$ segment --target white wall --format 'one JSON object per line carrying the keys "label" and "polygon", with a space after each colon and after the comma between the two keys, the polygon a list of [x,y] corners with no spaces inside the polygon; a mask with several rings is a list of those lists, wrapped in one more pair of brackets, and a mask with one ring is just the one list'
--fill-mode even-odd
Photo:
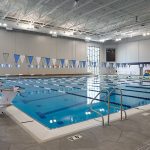
{"label": "white wall", "polygon": [[116,50],[116,62],[121,63],[125,63],[142,62],[150,62],[150,39],[146,40],[144,40],[132,42],[124,42],[117,45]]}
{"label": "white wall", "polygon": [[108,43],[104,44],[103,49],[103,55],[102,62],[106,62],[106,49],[109,48],[115,48],[115,50],[117,45],[115,44],[108,44],[110,43],[106,44]]}
{"label": "white wall", "polygon": [[[32,68],[34,69],[28,68],[27,68],[26,64],[23,64],[19,69],[14,66],[14,53],[18,54],[22,54],[36,56],[46,57],[59,59],[62,58],[67,59],[86,60],[87,58],[87,46],[90,45],[90,44],[83,41],[67,39],[59,38],[52,38],[49,36],[30,33],[14,32],[12,31],[0,30],[0,64],[4,63],[3,56],[2,54],[7,51],[10,55],[8,62],[9,63],[13,65],[13,68],[0,68],[0,73],[1,75],[8,74],[13,74],[11,75],[20,74],[63,74],[86,73],[88,69],[84,68],[70,69],[66,68],[56,69],[46,69],[42,68],[40,69]],[[101,46],[97,43],[96,46]],[[95,44],[92,43],[92,45],[95,45]]]}
{"label": "white wall", "polygon": [[[109,48],[116,48],[116,44],[111,44],[113,43],[109,44],[111,43],[107,43],[103,45],[103,51],[102,49],[100,60],[101,58],[101,62],[106,62],[106,49]],[[105,75],[109,74],[110,75],[111,74],[113,74],[111,75],[116,74],[116,69],[111,67],[112,66],[108,67],[101,67],[100,70],[100,74]],[[112,63],[114,62],[109,62]]]}
{"label": "white wall", "polygon": [[[133,63],[146,62],[150,62],[150,39],[145,39],[147,40],[142,40],[130,42],[123,42],[119,43],[116,47],[116,62],[119,63]],[[139,65],[130,65],[132,66],[121,67],[116,70],[118,70],[118,74],[127,74],[136,75],[140,75],[140,70]]]}

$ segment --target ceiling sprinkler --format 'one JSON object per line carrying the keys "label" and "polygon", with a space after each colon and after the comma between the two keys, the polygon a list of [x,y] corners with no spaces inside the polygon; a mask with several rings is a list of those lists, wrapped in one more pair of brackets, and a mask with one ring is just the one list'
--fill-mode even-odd
{"label": "ceiling sprinkler", "polygon": [[72,6],[77,7],[79,3],[79,0],[75,0],[74,3],[74,5]]}

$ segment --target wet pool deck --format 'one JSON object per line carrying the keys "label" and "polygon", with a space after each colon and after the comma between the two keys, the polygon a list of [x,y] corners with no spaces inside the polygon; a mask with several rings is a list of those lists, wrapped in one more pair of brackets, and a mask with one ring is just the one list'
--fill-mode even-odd
{"label": "wet pool deck", "polygon": [[142,112],[129,117],[128,120],[120,121],[116,121],[112,123],[111,122],[111,126],[101,127],[101,126],[88,129],[77,133],[83,136],[80,140],[70,141],[66,138],[75,134],[70,135],[43,143],[38,143],[25,131],[11,119],[8,116],[4,115],[0,115],[0,150],[110,150],[150,150],[150,110],[147,111],[143,112]]}

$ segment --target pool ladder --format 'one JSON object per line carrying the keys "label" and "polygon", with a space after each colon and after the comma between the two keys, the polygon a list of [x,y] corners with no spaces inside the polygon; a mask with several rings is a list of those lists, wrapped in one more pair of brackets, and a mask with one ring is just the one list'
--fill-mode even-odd
{"label": "pool ladder", "polygon": [[113,87],[115,88],[111,88],[113,89],[110,91],[107,89],[102,89],[92,100],[90,104],[90,109],[91,111],[96,113],[101,116],[102,120],[102,126],[103,126],[105,125],[104,116],[98,111],[94,109],[93,109],[92,105],[94,101],[100,101],[101,103],[101,100],[95,99],[100,95],[102,94],[100,93],[105,93],[104,101],[106,101],[108,105],[108,109],[107,122],[109,126],[110,124],[110,107],[119,108],[115,106],[111,106],[110,103],[110,97],[113,92],[117,90],[120,92],[120,108],[121,120],[123,120],[123,112],[124,112],[125,117],[124,119],[127,119],[127,114],[125,110],[123,108],[123,101],[122,96],[123,98],[122,91],[120,88]]}

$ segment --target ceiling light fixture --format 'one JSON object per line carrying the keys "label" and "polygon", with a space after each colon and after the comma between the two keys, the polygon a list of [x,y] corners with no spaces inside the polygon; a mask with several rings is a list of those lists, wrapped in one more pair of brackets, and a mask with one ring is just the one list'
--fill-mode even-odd
{"label": "ceiling light fixture", "polygon": [[89,37],[85,37],[85,41],[87,41],[87,42],[91,40],[91,38]]}
{"label": "ceiling light fixture", "polygon": [[145,36],[149,36],[150,34],[148,31],[147,33],[143,33],[144,38]]}
{"label": "ceiling light fixture", "polygon": [[57,32],[55,31],[53,31],[52,35],[53,37],[57,37]]}
{"label": "ceiling light fixture", "polygon": [[30,23],[31,24],[19,24],[20,27],[27,30],[28,29],[34,29],[34,25]]}
{"label": "ceiling light fixture", "polygon": [[73,36],[74,34],[74,32],[72,31],[69,31],[65,32],[65,35],[68,36]]}
{"label": "ceiling light fixture", "polygon": [[57,32],[55,31],[49,31],[49,35],[50,33],[53,37],[57,37]]}
{"label": "ceiling light fixture", "polygon": [[105,41],[105,39],[100,39],[99,42],[104,43]]}
{"label": "ceiling light fixture", "polygon": [[7,25],[6,30],[12,31],[14,29],[12,27],[8,26]]}
{"label": "ceiling light fixture", "polygon": [[34,25],[30,23],[28,26],[28,29],[34,29]]}
{"label": "ceiling light fixture", "polygon": [[54,33],[52,32],[54,31],[49,31],[50,34]]}
{"label": "ceiling light fixture", "polygon": [[3,23],[2,26],[7,27],[7,24],[5,23]]}
{"label": "ceiling light fixture", "polygon": [[104,43],[104,42],[112,39],[108,38],[103,38],[105,39],[100,39],[99,42]]}
{"label": "ceiling light fixture", "polygon": [[120,39],[122,38],[118,38],[114,40],[117,42],[122,40]]}

